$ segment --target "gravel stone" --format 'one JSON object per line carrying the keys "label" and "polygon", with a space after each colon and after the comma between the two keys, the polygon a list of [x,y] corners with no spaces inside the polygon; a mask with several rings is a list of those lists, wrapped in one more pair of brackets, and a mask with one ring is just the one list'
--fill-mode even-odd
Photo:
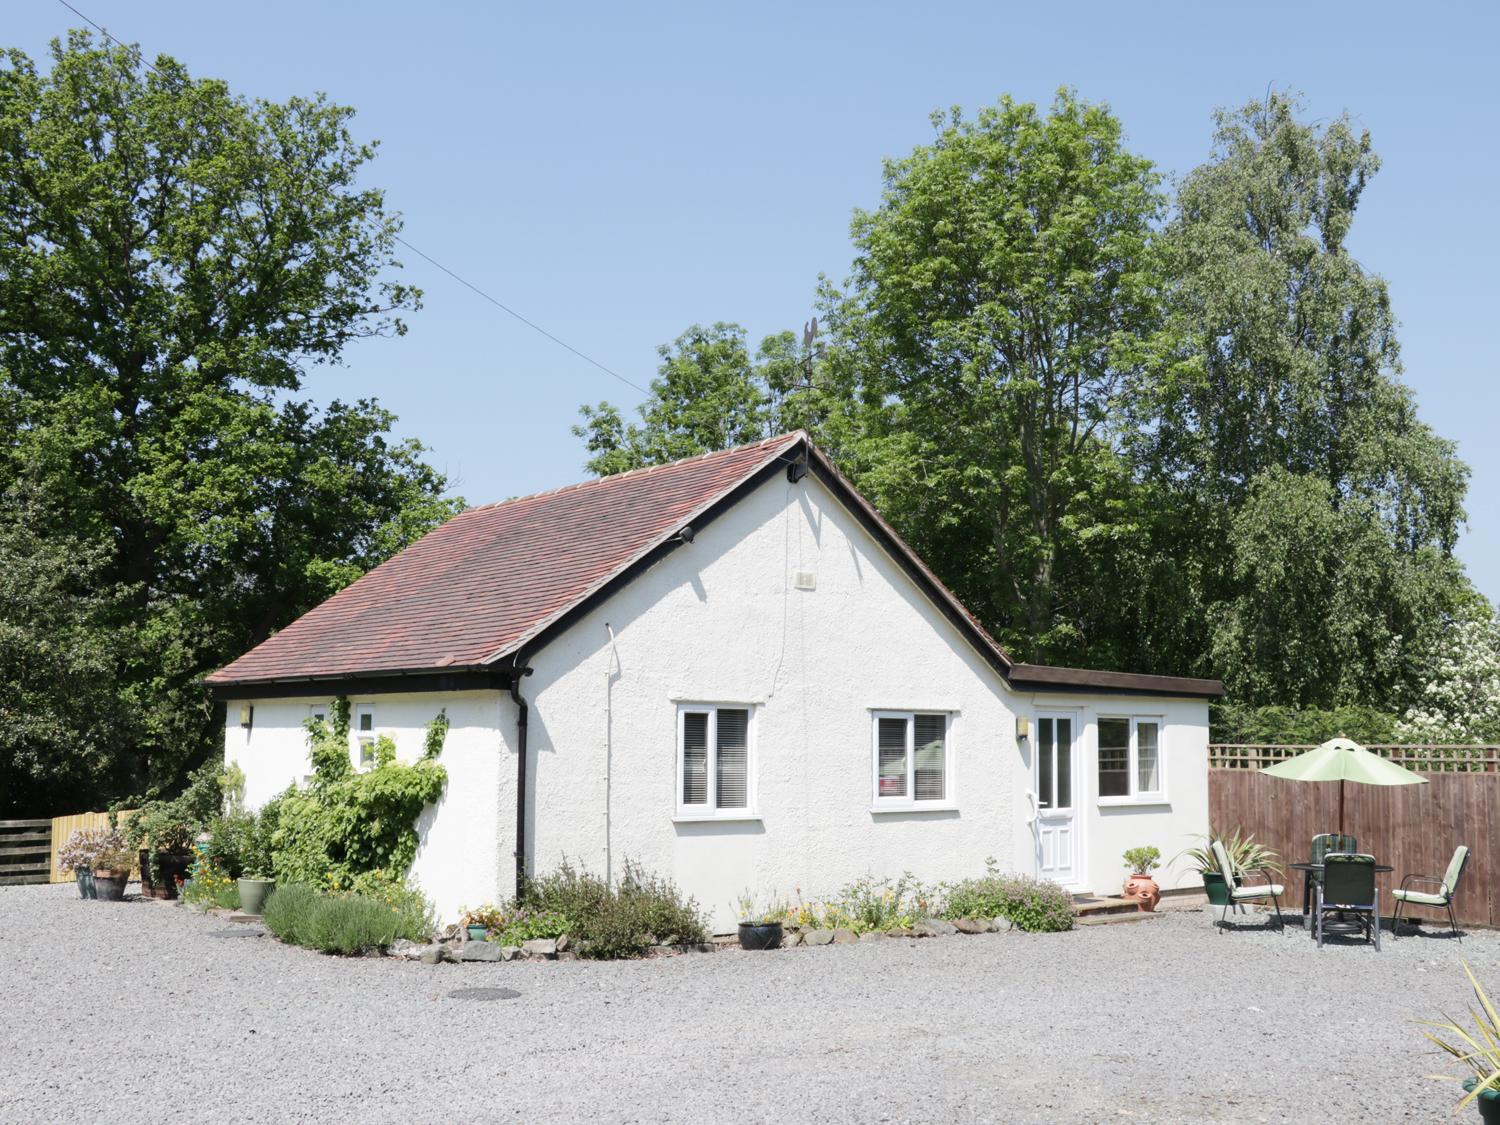
{"label": "gravel stone", "polygon": [[928,919],[916,923],[912,928],[913,935],[917,937],[930,937],[951,936],[957,932],[953,924],[941,919]]}
{"label": "gravel stone", "polygon": [[500,959],[507,962],[515,959],[522,954],[519,946],[500,946]]}
{"label": "gravel stone", "polygon": [[[532,1122],[874,1121],[1167,1122],[1453,1121],[1458,1088],[1424,1076],[1457,1073],[1410,1021],[1464,1013],[1473,1002],[1460,962],[1467,960],[1486,987],[1500,992],[1500,934],[1473,930],[1460,943],[1438,933],[1386,938],[1382,952],[1344,939],[1318,947],[1292,923],[1283,935],[1253,919],[1220,934],[1198,910],[1165,913],[1149,925],[1097,926],[1060,934],[1013,933],[998,941],[884,941],[850,947],[837,956],[721,956],[504,966],[480,964],[438,973],[410,961],[333,957],[263,939],[214,940],[225,921],[193,912],[79,899],[75,885],[0,887],[0,944],[8,1019],[0,1021],[0,1122],[96,1121],[186,1123],[217,1115],[245,1121],[391,1122],[497,1119]],[[159,1066],[121,1065],[97,1082],[101,1028],[127,1029],[132,1044],[192,1043],[167,1082]],[[493,1005],[447,998],[461,976],[463,987],[512,986],[521,996]],[[771,1047],[749,1052],[729,1025],[774,1030]]]}
{"label": "gravel stone", "polygon": [[784,930],[781,948],[793,948],[803,943],[803,935],[800,931]]}
{"label": "gravel stone", "polygon": [[860,935],[859,940],[862,942],[871,942],[883,940],[886,935],[880,931],[868,931]]}
{"label": "gravel stone", "polygon": [[821,946],[831,944],[834,939],[833,931],[823,930],[811,930],[804,933],[804,943],[809,946]]}
{"label": "gravel stone", "polygon": [[970,919],[956,919],[951,923],[960,934],[975,935],[987,932],[989,928],[987,923]]}
{"label": "gravel stone", "polygon": [[522,944],[521,949],[524,955],[531,958],[548,959],[555,957],[558,950],[556,939],[539,938],[526,941]]}
{"label": "gravel stone", "polygon": [[840,928],[833,931],[832,936],[832,942],[835,944],[852,944],[858,941],[858,935],[852,930]]}
{"label": "gravel stone", "polygon": [[492,962],[501,960],[500,947],[494,943],[482,940],[465,942],[461,948],[460,960],[464,962]]}

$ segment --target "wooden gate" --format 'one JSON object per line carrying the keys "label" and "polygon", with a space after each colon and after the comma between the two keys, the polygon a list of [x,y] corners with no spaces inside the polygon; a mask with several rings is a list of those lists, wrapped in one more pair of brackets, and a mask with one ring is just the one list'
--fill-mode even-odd
{"label": "wooden gate", "polygon": [[49,883],[49,867],[52,850],[51,819],[46,819],[0,820],[0,884]]}

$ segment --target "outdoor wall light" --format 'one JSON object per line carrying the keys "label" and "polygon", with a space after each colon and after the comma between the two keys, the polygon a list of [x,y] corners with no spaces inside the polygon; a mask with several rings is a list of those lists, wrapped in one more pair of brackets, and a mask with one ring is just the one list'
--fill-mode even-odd
{"label": "outdoor wall light", "polygon": [[1030,732],[1030,727],[1029,718],[1018,716],[1016,722],[1016,738],[1019,744],[1028,740]]}
{"label": "outdoor wall light", "polygon": [[248,731],[251,727],[253,722],[253,705],[242,705],[239,711],[239,725]]}

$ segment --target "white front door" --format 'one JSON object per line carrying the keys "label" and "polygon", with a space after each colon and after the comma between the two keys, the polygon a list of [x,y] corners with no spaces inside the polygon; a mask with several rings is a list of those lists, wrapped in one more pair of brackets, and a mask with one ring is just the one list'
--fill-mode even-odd
{"label": "white front door", "polygon": [[1076,809],[1079,775],[1077,767],[1076,718],[1070,714],[1046,714],[1037,717],[1035,784],[1037,807],[1037,865],[1039,878],[1054,881],[1067,887],[1078,885],[1082,878]]}

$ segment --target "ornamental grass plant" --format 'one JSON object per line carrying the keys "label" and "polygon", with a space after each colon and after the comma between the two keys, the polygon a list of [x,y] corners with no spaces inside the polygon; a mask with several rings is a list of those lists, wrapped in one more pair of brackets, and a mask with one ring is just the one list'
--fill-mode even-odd
{"label": "ornamental grass plant", "polygon": [[266,927],[281,941],[330,953],[353,954],[372,949],[385,949],[401,938],[419,942],[431,939],[432,906],[413,888],[407,887],[399,894],[387,886],[384,898],[353,892],[326,894],[304,885],[295,884],[277,888],[266,902],[263,917]]}

